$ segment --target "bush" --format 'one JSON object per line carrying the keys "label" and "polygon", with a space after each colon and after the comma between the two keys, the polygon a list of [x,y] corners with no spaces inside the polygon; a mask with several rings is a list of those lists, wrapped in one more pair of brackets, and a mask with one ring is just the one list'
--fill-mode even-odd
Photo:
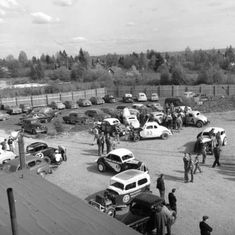
{"label": "bush", "polygon": [[61,124],[61,120],[60,122],[57,118],[57,120],[55,120],[53,124],[55,129],[57,133],[61,133],[64,132],[64,128],[62,122]]}

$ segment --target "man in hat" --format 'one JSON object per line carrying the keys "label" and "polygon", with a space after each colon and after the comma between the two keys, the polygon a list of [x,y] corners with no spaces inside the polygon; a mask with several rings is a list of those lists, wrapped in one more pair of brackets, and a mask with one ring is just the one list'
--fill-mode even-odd
{"label": "man in hat", "polygon": [[213,229],[206,223],[206,221],[209,217],[205,215],[205,216],[202,217],[202,221],[199,223],[199,227],[200,229],[201,235],[210,235]]}
{"label": "man in hat", "polygon": [[176,190],[174,187],[172,190],[168,195],[168,199],[170,207],[170,209],[175,211],[176,212],[177,212],[177,208],[176,204],[177,200],[175,194],[174,194]]}
{"label": "man in hat", "polygon": [[160,196],[165,202],[165,187],[164,178],[164,174],[160,174],[160,175],[157,180],[157,184],[156,188],[159,190]]}

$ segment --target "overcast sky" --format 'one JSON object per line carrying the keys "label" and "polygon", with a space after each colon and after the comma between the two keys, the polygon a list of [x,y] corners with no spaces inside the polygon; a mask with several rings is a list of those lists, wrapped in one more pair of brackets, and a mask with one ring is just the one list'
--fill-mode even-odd
{"label": "overcast sky", "polygon": [[5,57],[12,53],[16,58],[21,50],[25,51],[29,57],[43,54],[55,54],[57,51],[66,49],[67,53],[73,55],[78,54],[80,47],[87,51],[91,55],[98,55],[110,53],[119,53],[144,52],[148,49],[153,49],[160,52],[167,51],[176,51],[183,50],[188,46],[192,49],[201,49],[224,48],[230,45],[235,46],[235,0],[0,0],[0,58]]}

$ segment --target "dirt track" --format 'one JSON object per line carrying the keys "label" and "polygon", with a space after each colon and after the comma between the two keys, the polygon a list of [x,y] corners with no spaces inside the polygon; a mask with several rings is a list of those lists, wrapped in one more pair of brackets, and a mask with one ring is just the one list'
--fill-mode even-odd
{"label": "dirt track", "polygon": [[[199,229],[198,224],[204,214],[210,217],[208,222],[213,228],[213,235],[235,235],[235,218],[234,214],[235,208],[234,198],[235,192],[235,144],[232,142],[235,137],[235,130],[234,126],[235,120],[235,112],[225,112],[223,113],[212,113],[207,115],[211,121],[211,126],[219,126],[226,129],[228,140],[228,145],[223,148],[221,161],[222,165],[220,168],[211,168],[213,160],[213,156],[208,156],[205,166],[202,167],[203,173],[195,175],[194,183],[189,183],[185,184],[183,181],[183,163],[182,159],[184,151],[190,151],[195,140],[195,137],[201,129],[190,127],[185,128],[179,133],[175,134],[167,140],[147,140],[135,143],[131,142],[121,141],[119,147],[124,147],[130,149],[135,155],[137,159],[144,161],[149,168],[152,181],[151,190],[158,195],[156,188],[156,179],[160,173],[164,173],[166,177],[165,181],[167,194],[174,186],[176,189],[176,194],[178,202],[178,218],[176,223],[172,229],[172,234],[179,235],[199,235]],[[44,139],[49,145],[54,146],[62,144],[68,148],[68,161],[64,163],[51,175],[47,176],[48,180],[58,185],[67,191],[83,199],[85,199],[102,190],[108,185],[109,179],[113,174],[109,173],[102,174],[97,171],[95,161],[97,158],[97,145],[91,146],[93,137],[86,132],[82,132],[72,135],[66,135],[51,139]],[[26,145],[36,140],[25,138]]]}

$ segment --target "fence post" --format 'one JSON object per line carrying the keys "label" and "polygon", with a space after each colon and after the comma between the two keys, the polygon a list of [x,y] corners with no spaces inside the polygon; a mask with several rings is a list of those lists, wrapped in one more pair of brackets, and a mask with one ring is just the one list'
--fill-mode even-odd
{"label": "fence post", "polygon": [[217,95],[216,94],[216,86],[213,86],[213,96]]}
{"label": "fence post", "polygon": [[62,101],[62,97],[61,93],[59,93],[59,97],[60,101]]}
{"label": "fence post", "polygon": [[172,86],[171,93],[172,93],[172,97],[174,97],[174,86]]}
{"label": "fence post", "polygon": [[31,105],[33,108],[33,96],[30,96]]}
{"label": "fence post", "polygon": [[18,105],[18,101],[17,97],[15,97],[15,101],[16,105]]}
{"label": "fence post", "polygon": [[72,97],[72,101],[74,101],[74,92],[72,91],[71,93]]}
{"label": "fence post", "polygon": [[46,95],[46,101],[47,107],[49,105],[49,101],[47,93]]}
{"label": "fence post", "polygon": [[228,84],[227,89],[227,95],[230,96],[230,86]]}

